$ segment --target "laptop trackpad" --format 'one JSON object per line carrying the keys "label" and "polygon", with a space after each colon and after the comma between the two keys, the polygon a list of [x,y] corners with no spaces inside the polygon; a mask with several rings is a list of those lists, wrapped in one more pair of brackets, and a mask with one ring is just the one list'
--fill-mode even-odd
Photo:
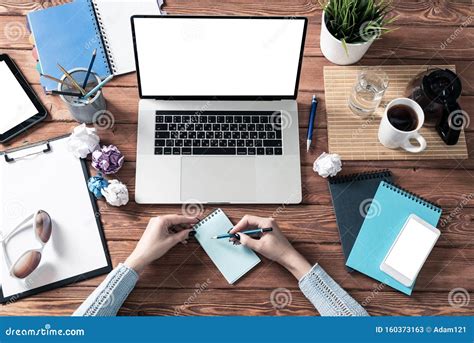
{"label": "laptop trackpad", "polygon": [[192,201],[205,203],[206,202],[248,202],[255,198],[256,172],[255,163],[255,159],[251,158],[231,156],[222,156],[220,157],[182,157],[181,161],[181,202],[187,202]]}

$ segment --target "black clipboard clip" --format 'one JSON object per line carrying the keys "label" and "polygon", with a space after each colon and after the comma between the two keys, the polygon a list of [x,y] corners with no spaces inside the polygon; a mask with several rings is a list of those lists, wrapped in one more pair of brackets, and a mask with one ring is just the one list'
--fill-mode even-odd
{"label": "black clipboard clip", "polygon": [[[18,148],[7,151],[5,151],[4,156],[6,162],[9,163],[15,162],[15,161],[20,159],[29,157],[40,154],[44,154],[50,152],[51,152],[51,147],[49,141],[45,141],[47,142],[41,142],[36,144]],[[9,154],[11,155],[11,154],[25,149],[29,149],[37,147],[43,145],[46,147],[43,149],[39,150],[16,157],[10,157]]]}

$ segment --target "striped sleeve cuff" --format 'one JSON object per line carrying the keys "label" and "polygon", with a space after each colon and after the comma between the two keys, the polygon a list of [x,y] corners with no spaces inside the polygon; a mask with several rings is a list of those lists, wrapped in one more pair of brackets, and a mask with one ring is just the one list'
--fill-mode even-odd
{"label": "striped sleeve cuff", "polygon": [[368,314],[362,306],[356,301],[345,291],[317,264],[312,267],[310,271],[299,280],[299,287],[303,293],[316,308],[322,316],[368,316]]}

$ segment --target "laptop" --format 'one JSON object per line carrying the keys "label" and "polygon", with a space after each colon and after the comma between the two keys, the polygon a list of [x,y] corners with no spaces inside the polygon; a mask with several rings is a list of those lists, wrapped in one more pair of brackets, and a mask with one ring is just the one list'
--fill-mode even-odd
{"label": "laptop", "polygon": [[233,204],[268,203],[285,204],[298,203],[302,200],[297,96],[307,24],[307,18],[283,17],[159,16],[138,15],[131,18],[140,99],[139,104],[135,201],[140,204],[191,203]]}

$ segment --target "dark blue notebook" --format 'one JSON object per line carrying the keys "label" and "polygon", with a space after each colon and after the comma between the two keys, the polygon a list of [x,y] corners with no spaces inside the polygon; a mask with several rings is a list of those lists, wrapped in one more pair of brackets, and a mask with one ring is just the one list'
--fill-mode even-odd
{"label": "dark blue notebook", "polygon": [[336,217],[337,224],[345,260],[347,260],[366,216],[371,216],[368,212],[371,202],[375,195],[381,181],[392,181],[392,175],[390,171],[386,170],[346,175],[330,178],[328,182]]}

